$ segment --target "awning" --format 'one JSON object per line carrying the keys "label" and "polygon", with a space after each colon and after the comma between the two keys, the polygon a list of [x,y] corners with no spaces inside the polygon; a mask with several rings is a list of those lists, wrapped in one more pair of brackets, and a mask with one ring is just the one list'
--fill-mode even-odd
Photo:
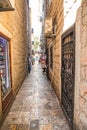
{"label": "awning", "polygon": [[11,0],[0,0],[0,12],[3,11],[13,11],[14,9],[11,4],[10,1]]}

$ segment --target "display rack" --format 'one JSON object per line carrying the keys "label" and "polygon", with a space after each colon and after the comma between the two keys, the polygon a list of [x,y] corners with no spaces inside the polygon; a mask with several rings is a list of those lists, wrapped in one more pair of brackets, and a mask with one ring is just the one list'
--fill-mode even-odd
{"label": "display rack", "polygon": [[6,84],[9,82],[9,76],[8,72],[9,74],[8,68],[9,70],[8,56],[9,58],[8,53],[8,43],[6,39],[0,36],[0,72],[1,86],[2,94],[2,98],[5,97],[6,94],[8,93],[10,86]]}

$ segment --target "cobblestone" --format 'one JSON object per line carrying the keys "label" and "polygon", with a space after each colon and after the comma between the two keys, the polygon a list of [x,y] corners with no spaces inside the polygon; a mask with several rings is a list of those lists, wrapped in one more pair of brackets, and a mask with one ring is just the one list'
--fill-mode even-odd
{"label": "cobblestone", "polygon": [[45,74],[43,74],[40,66],[37,62],[33,67],[32,71],[26,78],[22,86],[19,91],[18,95],[17,95],[15,100],[11,108],[11,109],[2,125],[1,130],[70,130],[70,129],[67,122],[65,117],[59,104],[59,102],[53,89],[51,86],[50,82],[47,79]]}

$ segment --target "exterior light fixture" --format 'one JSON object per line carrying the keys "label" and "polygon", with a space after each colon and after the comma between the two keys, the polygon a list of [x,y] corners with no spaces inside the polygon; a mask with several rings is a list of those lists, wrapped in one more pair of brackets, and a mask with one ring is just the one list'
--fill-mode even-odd
{"label": "exterior light fixture", "polygon": [[0,0],[0,12],[7,11],[13,11],[14,9],[10,0]]}

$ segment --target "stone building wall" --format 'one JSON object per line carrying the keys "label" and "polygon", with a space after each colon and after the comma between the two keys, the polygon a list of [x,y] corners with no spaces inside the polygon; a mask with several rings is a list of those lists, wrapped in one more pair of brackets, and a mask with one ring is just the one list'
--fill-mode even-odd
{"label": "stone building wall", "polygon": [[82,0],[82,4],[78,11],[77,15],[76,24],[76,76],[75,80],[76,78],[75,89],[75,106],[76,110],[74,114],[75,116],[75,121],[74,121],[76,126],[76,130],[87,130],[87,2],[86,0]]}
{"label": "stone building wall", "polygon": [[10,40],[10,51],[11,57],[10,55],[11,59],[11,69],[12,81],[12,85],[13,91],[15,91],[16,93],[16,91],[21,85],[27,73],[26,69],[27,65],[27,53],[26,49],[27,51],[26,36],[27,36],[26,33],[26,4],[25,0],[15,0],[15,10],[13,11],[4,12],[0,12],[0,25],[3,26],[4,30],[2,29],[0,29],[0,33],[5,36],[9,38]]}
{"label": "stone building wall", "polygon": [[[78,9],[75,24],[75,81],[74,98],[74,109],[73,130],[87,130],[87,0],[82,0],[82,3],[80,8]],[[50,68],[49,71],[50,78],[51,82],[53,85],[59,98],[61,99],[61,35],[63,32],[63,26],[64,22],[63,9],[63,1],[59,0],[52,0],[52,3],[48,11],[46,12],[48,12],[47,16],[51,16],[53,20],[56,19],[57,27],[57,33],[56,38],[52,39],[47,39],[47,46],[49,49],[49,57],[50,55],[50,47],[53,46],[53,69]],[[49,60],[49,67],[50,65],[50,58]]]}
{"label": "stone building wall", "polygon": [[29,37],[28,35],[29,39],[29,48],[28,46],[29,50],[29,53],[31,56],[32,52],[32,47],[31,38],[31,34],[32,28],[31,30],[32,23],[31,25],[32,21],[31,18],[32,20],[31,13],[31,8],[29,8],[29,28],[28,26],[29,33]]}
{"label": "stone building wall", "polygon": [[[47,45],[50,51],[50,49],[50,47],[53,46],[53,69],[50,68],[49,70],[50,70],[49,74],[50,76],[51,82],[53,85],[59,98],[60,98],[61,94],[61,78],[60,80],[61,76],[61,36],[63,28],[63,0],[52,0],[52,4],[51,2],[49,9],[48,8],[48,13],[47,15],[51,17],[52,17],[53,22],[56,22],[56,37],[53,39],[48,39]],[[50,53],[49,51],[49,56],[50,54]],[[49,62],[50,64],[50,61]]]}

